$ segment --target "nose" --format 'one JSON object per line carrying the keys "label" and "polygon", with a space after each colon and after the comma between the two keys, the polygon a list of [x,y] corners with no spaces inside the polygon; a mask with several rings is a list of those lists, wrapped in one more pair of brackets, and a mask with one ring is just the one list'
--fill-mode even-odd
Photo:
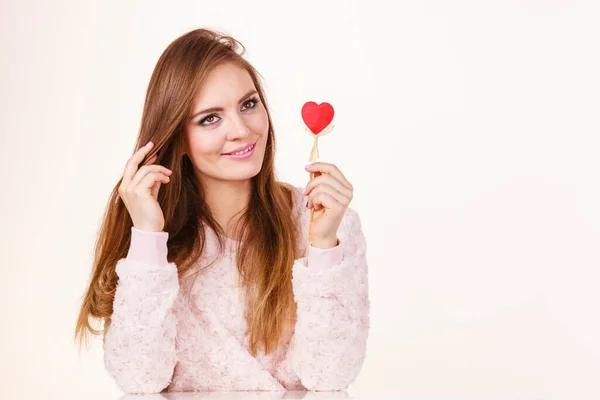
{"label": "nose", "polygon": [[229,130],[229,140],[242,139],[248,137],[250,133],[250,129],[240,115],[236,115],[231,118],[231,126]]}

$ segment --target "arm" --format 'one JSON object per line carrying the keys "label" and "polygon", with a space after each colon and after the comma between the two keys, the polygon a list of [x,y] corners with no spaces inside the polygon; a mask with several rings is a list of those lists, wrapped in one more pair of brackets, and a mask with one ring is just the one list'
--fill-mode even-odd
{"label": "arm", "polygon": [[296,260],[293,270],[293,283],[294,295],[297,305],[297,319],[291,346],[291,359],[292,367],[305,387],[310,390],[344,390],[356,378],[364,360],[369,327],[369,308],[366,251],[366,243],[358,214],[348,207],[338,230],[339,245],[326,250],[310,247],[308,257]]}
{"label": "arm", "polygon": [[104,339],[103,345],[105,366],[120,388],[127,393],[158,393],[170,383],[176,362],[175,338],[176,334],[176,317],[171,309],[179,291],[178,273],[175,264],[167,262],[167,232],[145,232],[132,227],[132,239],[127,257],[118,261],[116,271],[119,278],[114,299],[112,317],[105,322]]}

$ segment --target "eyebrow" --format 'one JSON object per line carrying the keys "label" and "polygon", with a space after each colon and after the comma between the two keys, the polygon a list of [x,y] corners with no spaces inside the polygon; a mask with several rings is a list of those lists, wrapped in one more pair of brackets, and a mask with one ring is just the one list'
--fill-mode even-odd
{"label": "eyebrow", "polygon": [[[193,115],[190,119],[193,119],[197,116],[201,114],[215,112],[223,111],[224,109],[221,107],[213,107],[198,112]],[[245,99],[254,94],[258,93],[256,89],[252,89],[251,91],[246,94],[240,99],[238,103],[242,103]]]}

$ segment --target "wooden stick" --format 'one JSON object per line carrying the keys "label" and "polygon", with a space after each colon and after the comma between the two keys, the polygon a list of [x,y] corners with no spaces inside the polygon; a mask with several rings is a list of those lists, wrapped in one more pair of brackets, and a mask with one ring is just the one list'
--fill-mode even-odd
{"label": "wooden stick", "polygon": [[[310,154],[309,158],[309,162],[313,163],[319,160],[318,138],[326,135],[332,131],[335,125],[331,125],[327,126],[324,130],[317,134],[312,133],[308,127],[305,129],[314,139],[313,147]],[[305,253],[305,257],[309,256],[308,255],[310,244],[310,236],[312,223],[313,219],[314,210],[315,209],[311,208],[309,214],[309,219],[307,237],[307,241]],[[316,173],[312,172],[310,174],[310,180],[314,179]]]}
{"label": "wooden stick", "polygon": [[[307,237],[307,241],[305,253],[305,257],[309,256],[308,255],[310,244],[310,238],[311,228],[313,216],[313,211],[312,207],[309,211],[309,219]],[[314,176],[314,172],[310,174],[312,180]]]}

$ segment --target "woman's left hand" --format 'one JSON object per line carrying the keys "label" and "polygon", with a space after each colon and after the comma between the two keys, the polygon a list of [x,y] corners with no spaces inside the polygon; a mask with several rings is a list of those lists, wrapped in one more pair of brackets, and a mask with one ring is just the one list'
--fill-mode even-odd
{"label": "woman's left hand", "polygon": [[308,208],[313,208],[313,218],[310,230],[310,239],[313,246],[325,249],[334,247],[338,244],[337,231],[345,212],[349,205],[353,197],[353,187],[338,168],[332,164],[321,162],[315,162],[306,168],[307,172],[315,173],[315,177],[308,183],[303,194],[308,197]]}

